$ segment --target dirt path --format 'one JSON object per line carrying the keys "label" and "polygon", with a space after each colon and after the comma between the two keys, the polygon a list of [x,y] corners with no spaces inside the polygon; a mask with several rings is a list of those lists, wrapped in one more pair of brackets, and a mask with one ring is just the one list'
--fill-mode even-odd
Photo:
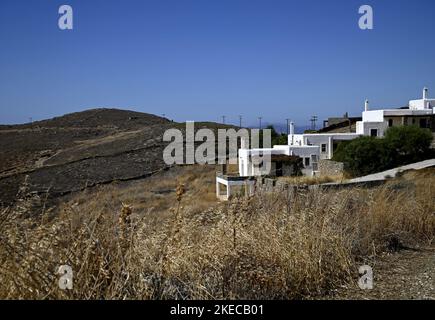
{"label": "dirt path", "polygon": [[373,268],[374,281],[372,290],[361,290],[357,285],[339,290],[333,299],[428,299],[435,300],[435,248],[428,248],[419,250],[403,250],[397,253],[386,255],[378,259]]}

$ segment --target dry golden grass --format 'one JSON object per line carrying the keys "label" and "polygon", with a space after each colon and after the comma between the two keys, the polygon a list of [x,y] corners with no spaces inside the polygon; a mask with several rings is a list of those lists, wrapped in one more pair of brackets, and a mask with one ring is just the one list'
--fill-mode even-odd
{"label": "dry golden grass", "polygon": [[332,182],[342,182],[345,180],[342,175],[338,176],[330,176],[324,175],[322,176],[294,176],[282,177],[278,177],[278,180],[280,180],[296,185],[310,185],[327,183]]}
{"label": "dry golden grass", "polygon": [[[433,169],[418,173],[407,173],[383,186],[372,189],[352,189],[328,191],[286,191],[281,193],[259,194],[250,199],[236,198],[229,202],[218,204],[201,200],[204,183],[199,177],[210,177],[210,169],[193,167],[183,169],[181,176],[155,178],[146,191],[138,188],[141,184],[104,190],[96,194],[83,194],[65,204],[60,213],[49,219],[29,219],[19,215],[12,208],[3,210],[0,222],[0,298],[41,298],[107,299],[275,299],[314,298],[325,295],[342,284],[354,281],[361,263],[372,263],[380,252],[398,249],[402,246],[424,246],[433,244],[435,233],[435,179]],[[63,264],[70,265],[74,272],[74,286],[72,290],[59,290],[56,269]],[[173,193],[167,194],[163,202],[153,202],[147,193],[162,186],[175,189]],[[208,192],[214,195],[214,180]]]}

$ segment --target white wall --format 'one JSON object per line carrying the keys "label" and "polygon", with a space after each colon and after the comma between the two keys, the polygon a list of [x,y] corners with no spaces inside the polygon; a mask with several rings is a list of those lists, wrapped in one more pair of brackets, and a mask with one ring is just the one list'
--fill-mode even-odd
{"label": "white wall", "polygon": [[291,145],[296,145],[301,146],[305,144],[304,141],[304,135],[302,134],[297,134],[293,135],[288,135],[288,144]]}
{"label": "white wall", "polygon": [[[318,170],[317,164],[319,159],[320,159],[320,150],[319,146],[292,146],[290,149],[290,155],[293,155],[301,157],[303,162],[304,167],[301,172],[305,175],[311,176],[314,175],[314,171]],[[306,162],[306,158],[309,158],[309,165],[307,166],[305,160]],[[313,167],[314,162],[316,163],[316,167]]]}
{"label": "white wall", "polygon": [[365,122],[380,122],[384,121],[384,110],[371,110],[367,111],[363,111],[362,114],[362,121]]}
{"label": "white wall", "polygon": [[371,129],[376,129],[378,132],[377,136],[379,137],[383,137],[385,134],[385,132],[388,128],[388,122],[386,121],[382,122],[363,122],[363,135],[368,136],[372,135],[371,134]]}
{"label": "white wall", "polygon": [[409,101],[409,108],[412,110],[422,110],[431,108],[431,107],[435,106],[435,99],[421,99],[417,100],[413,100]]}
{"label": "white wall", "polygon": [[356,133],[362,135],[364,133],[364,129],[363,122],[361,121],[357,121],[356,124]]}
{"label": "white wall", "polygon": [[409,108],[413,110],[420,110],[425,108],[425,100],[421,99],[417,100],[413,100],[409,101]]}
{"label": "white wall", "polygon": [[[319,134],[304,134],[305,142],[309,145],[314,145],[319,147],[320,159],[331,159],[333,155],[333,145],[334,141],[352,140],[356,138],[361,135],[355,133],[323,133]],[[326,145],[324,151],[322,151],[322,145]]]}
{"label": "white wall", "polygon": [[310,158],[310,165],[305,168],[308,173],[312,174],[312,158],[314,157],[315,161],[319,159],[319,146],[296,146],[280,145],[278,146],[274,146],[274,148],[256,149],[239,149],[239,176],[256,176],[263,175],[269,173],[254,166],[254,163],[252,162],[252,158],[257,156],[264,152],[271,155],[292,155],[302,157],[305,164],[305,158]]}

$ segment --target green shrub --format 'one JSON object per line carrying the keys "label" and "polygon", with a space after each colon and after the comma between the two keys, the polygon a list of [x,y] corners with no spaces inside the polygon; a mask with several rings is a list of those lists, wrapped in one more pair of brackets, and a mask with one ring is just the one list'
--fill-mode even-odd
{"label": "green shrub", "polygon": [[399,165],[419,161],[425,158],[430,152],[430,145],[433,137],[429,129],[423,129],[416,126],[401,126],[399,127],[392,127],[387,130],[385,137],[385,142],[392,151],[394,155],[394,165]]}
{"label": "green shrub", "polygon": [[424,129],[414,126],[401,126],[399,127],[393,127],[388,129],[383,139],[365,136],[355,139],[351,141],[341,142],[334,153],[333,160],[343,162],[346,172],[352,176],[359,176],[386,170],[398,166],[423,160],[432,157],[430,146],[432,139],[432,134],[428,129]]}
{"label": "green shrub", "polygon": [[[288,138],[286,134],[282,134],[278,133],[272,125],[268,125],[265,129],[270,129],[271,131],[271,144],[272,148],[274,145],[287,145],[288,141]],[[260,148],[263,148],[263,132],[261,129],[259,136],[259,144]]]}
{"label": "green shrub", "polygon": [[355,176],[364,175],[384,170],[387,167],[385,162],[388,157],[388,153],[386,150],[385,142],[383,139],[379,139],[367,136],[363,136],[351,141],[343,146],[340,152],[334,160],[343,162],[346,170],[350,175]]}

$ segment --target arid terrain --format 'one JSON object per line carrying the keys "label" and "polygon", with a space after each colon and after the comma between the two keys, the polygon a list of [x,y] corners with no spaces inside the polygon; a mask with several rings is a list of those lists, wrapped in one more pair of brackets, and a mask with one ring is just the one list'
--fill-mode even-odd
{"label": "arid terrain", "polygon": [[0,202],[7,204],[14,200],[19,186],[28,175],[27,182],[30,186],[31,191],[40,194],[47,194],[51,197],[83,189],[87,186],[110,182],[117,179],[129,179],[142,176],[146,176],[165,167],[161,155],[163,148],[162,135],[165,129],[169,127],[171,121],[156,116],[134,112],[109,109],[96,109],[47,120],[24,125],[4,126],[0,127],[0,146],[2,150],[0,161],[0,187],[2,191],[0,197]]}
{"label": "arid terrain", "polygon": [[[97,185],[120,181],[144,178],[168,167],[163,161],[162,155],[166,142],[162,142],[165,129],[174,128],[184,129],[183,125],[154,115],[117,109],[92,109],[30,124],[0,126],[0,147],[2,151],[0,155],[0,204],[9,205],[15,201],[20,186],[25,180],[29,187],[29,191],[51,200],[63,195]],[[205,127],[216,129],[219,125],[212,123],[196,123],[198,128]]]}
{"label": "arid terrain", "polygon": [[[151,115],[108,109],[98,109],[31,124],[0,127],[0,144],[3,149],[0,179],[0,298],[55,299],[394,299],[434,299],[435,249],[435,172],[433,168],[407,172],[381,186],[369,188],[358,187],[333,190],[315,190],[295,189],[274,193],[260,192],[248,199],[237,197],[228,202],[217,202],[215,195],[215,165],[167,166],[162,162],[162,135],[165,128],[182,125]],[[357,285],[358,267],[366,263],[374,268],[374,290],[361,290]],[[60,265],[70,265],[75,273],[73,290],[61,290],[58,285]],[[216,124],[202,124],[216,129]]]}

